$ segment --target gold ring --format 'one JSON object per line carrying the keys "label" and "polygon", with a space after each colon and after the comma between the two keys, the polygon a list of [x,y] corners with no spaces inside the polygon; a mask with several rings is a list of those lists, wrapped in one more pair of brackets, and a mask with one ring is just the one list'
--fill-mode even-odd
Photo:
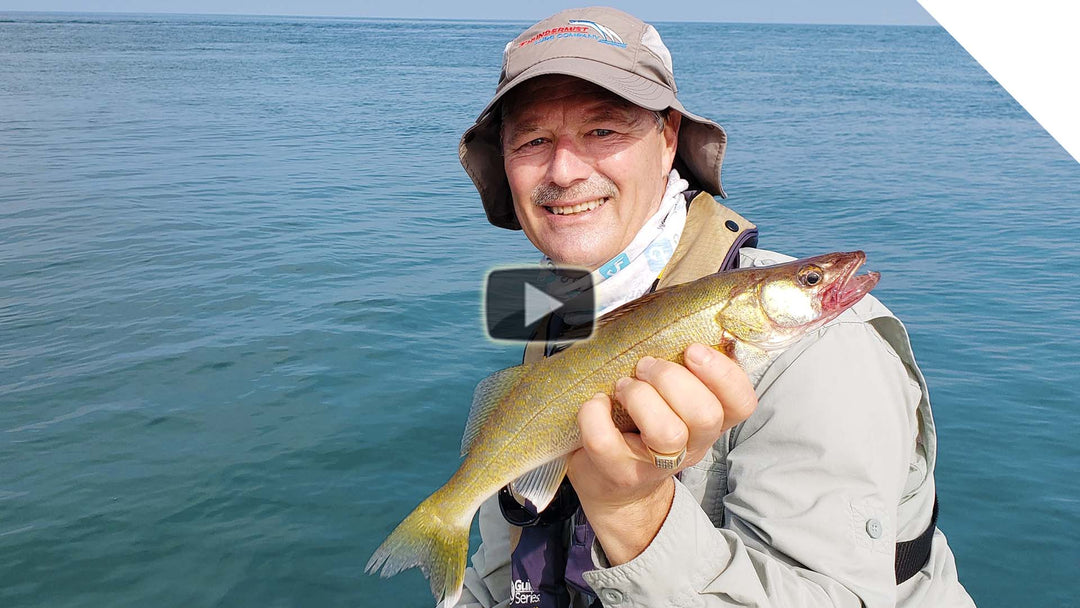
{"label": "gold ring", "polygon": [[653,458],[654,464],[657,468],[665,470],[674,470],[682,463],[685,458],[687,451],[685,447],[677,453],[665,454],[656,452],[646,446],[646,447]]}

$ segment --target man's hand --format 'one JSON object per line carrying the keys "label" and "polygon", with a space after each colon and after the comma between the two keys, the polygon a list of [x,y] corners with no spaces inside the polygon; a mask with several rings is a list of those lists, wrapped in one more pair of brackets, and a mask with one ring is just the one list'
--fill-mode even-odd
{"label": "man's hand", "polygon": [[692,344],[684,353],[685,366],[649,357],[642,358],[635,370],[636,379],[624,378],[617,382],[615,397],[633,419],[640,433],[622,433],[615,427],[611,415],[612,403],[606,395],[599,394],[581,406],[578,419],[584,446],[570,457],[568,475],[580,499],[582,506],[611,564],[616,565],[632,560],[650,544],[666,518],[674,495],[673,471],[657,468],[649,451],[666,454],[687,450],[687,456],[678,471],[699,462],[725,430],[746,419],[758,404],[751,381],[737,364],[719,352],[699,344]]}

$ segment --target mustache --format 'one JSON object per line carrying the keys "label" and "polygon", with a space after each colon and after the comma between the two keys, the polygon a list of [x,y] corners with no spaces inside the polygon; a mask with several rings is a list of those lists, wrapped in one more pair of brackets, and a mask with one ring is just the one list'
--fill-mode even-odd
{"label": "mustache", "polygon": [[564,188],[550,183],[538,185],[534,190],[532,196],[533,205],[544,206],[563,200],[591,199],[604,198],[614,198],[618,193],[616,185],[609,179],[601,176],[594,176],[587,181]]}

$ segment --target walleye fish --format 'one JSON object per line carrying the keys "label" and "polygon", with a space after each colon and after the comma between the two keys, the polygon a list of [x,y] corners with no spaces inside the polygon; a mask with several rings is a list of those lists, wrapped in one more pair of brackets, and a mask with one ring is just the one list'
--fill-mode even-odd
{"label": "walleye fish", "polygon": [[[460,596],[467,559],[470,525],[481,503],[507,484],[540,510],[549,504],[564,477],[569,454],[582,446],[576,420],[579,406],[599,392],[612,396],[617,379],[632,375],[638,360],[647,355],[681,364],[685,347],[694,342],[712,345],[739,363],[752,379],[758,377],[783,349],[840,314],[870,291],[880,279],[878,273],[854,274],[866,259],[863,251],[822,255],[770,267],[733,270],[654,292],[621,307],[597,320],[594,337],[538,362],[504,369],[482,380],[476,388],[462,443],[463,462],[448,482],[426,499],[396,527],[370,559],[365,570],[388,576],[418,565],[430,583],[432,591],[442,607],[452,606]],[[621,431],[635,430],[632,420],[613,400],[613,418]]]}

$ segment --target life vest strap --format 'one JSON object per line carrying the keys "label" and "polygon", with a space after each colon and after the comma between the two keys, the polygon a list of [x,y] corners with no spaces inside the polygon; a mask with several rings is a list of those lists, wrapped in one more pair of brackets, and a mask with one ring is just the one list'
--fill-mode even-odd
{"label": "life vest strap", "polygon": [[909,541],[900,542],[896,543],[895,566],[896,584],[900,584],[911,578],[927,564],[930,558],[933,538],[939,513],[938,499],[936,493],[931,520],[926,530],[916,538]]}

